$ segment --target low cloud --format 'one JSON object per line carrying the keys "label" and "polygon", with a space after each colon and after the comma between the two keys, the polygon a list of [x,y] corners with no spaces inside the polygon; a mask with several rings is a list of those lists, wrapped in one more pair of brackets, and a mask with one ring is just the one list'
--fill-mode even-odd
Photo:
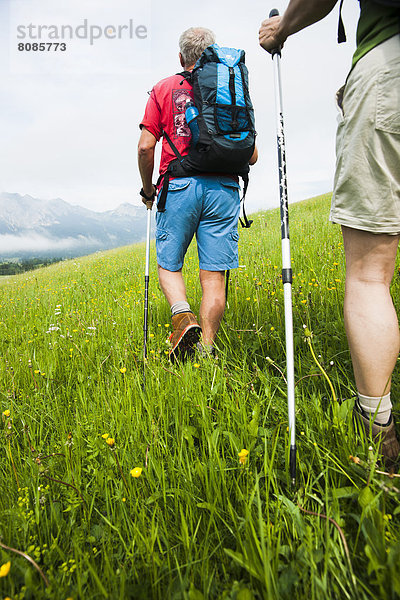
{"label": "low cloud", "polygon": [[47,252],[52,251],[57,252],[68,251],[97,246],[102,246],[101,242],[95,238],[82,236],[77,238],[69,237],[60,239],[56,239],[38,235],[23,235],[21,236],[6,234],[0,236],[0,255],[8,255],[21,252]]}

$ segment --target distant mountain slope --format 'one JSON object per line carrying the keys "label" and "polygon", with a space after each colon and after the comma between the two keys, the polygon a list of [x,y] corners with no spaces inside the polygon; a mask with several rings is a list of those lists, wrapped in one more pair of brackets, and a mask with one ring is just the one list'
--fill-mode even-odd
{"label": "distant mountain slope", "polygon": [[96,212],[76,205],[72,205],[60,199],[46,201],[15,193],[0,193],[0,260],[11,258],[24,258],[34,256],[54,256],[67,257],[78,256],[99,250],[108,249],[144,240],[146,225],[145,211],[128,203],[121,204],[117,209],[103,212]]}

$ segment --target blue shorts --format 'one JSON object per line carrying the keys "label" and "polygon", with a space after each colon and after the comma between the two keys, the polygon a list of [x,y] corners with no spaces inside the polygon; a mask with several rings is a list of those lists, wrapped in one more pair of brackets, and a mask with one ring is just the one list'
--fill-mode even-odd
{"label": "blue shorts", "polygon": [[240,209],[239,184],[234,180],[225,176],[198,176],[172,179],[169,184],[165,212],[157,212],[156,217],[157,228],[156,237],[157,263],[163,268],[170,271],[177,271],[182,268],[186,252],[193,237],[196,233],[200,269],[211,271],[222,271],[238,268],[238,221]]}

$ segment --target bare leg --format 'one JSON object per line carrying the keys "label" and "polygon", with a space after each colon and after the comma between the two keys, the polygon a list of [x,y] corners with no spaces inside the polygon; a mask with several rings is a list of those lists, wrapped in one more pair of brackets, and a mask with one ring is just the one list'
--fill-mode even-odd
{"label": "bare leg", "polygon": [[200,281],[202,288],[202,300],[200,308],[200,322],[202,329],[203,344],[210,347],[213,343],[219,328],[225,309],[225,271],[208,271],[200,269]]}
{"label": "bare leg", "polygon": [[395,236],[382,234],[378,235],[346,227],[342,227],[346,260],[346,283],[344,305],[344,315],[346,331],[351,353],[355,378],[358,392],[369,397],[380,397],[390,391],[391,376],[399,354],[400,340],[397,316],[390,294],[390,284],[393,276],[396,256],[400,236]]}
{"label": "bare leg", "polygon": [[179,301],[187,301],[185,285],[182,274],[182,269],[178,271],[169,271],[158,265],[158,273],[160,286],[170,306]]}

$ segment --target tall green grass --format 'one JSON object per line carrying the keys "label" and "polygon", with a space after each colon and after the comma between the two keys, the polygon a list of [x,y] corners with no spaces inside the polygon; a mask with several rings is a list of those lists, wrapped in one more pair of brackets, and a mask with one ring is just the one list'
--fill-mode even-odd
{"label": "tall green grass", "polygon": [[[0,579],[0,594],[13,600],[51,598],[58,599],[249,599],[392,598],[400,597],[399,481],[381,474],[375,446],[355,434],[352,422],[354,383],[342,318],[344,259],[339,229],[327,223],[329,195],[293,205],[290,209],[293,282],[298,468],[296,489],[291,488],[287,457],[288,439],[285,373],[284,322],[278,210],[256,214],[251,231],[241,232],[239,269],[231,274],[228,306],[218,340],[217,357],[174,366],[167,361],[170,312],[157,285],[154,250],[151,258],[149,354],[143,391],[143,340],[144,248],[141,244],[70,261],[6,280],[0,287],[0,393],[1,425],[0,500],[0,566],[11,562],[9,573]],[[184,269],[192,309],[198,310],[200,298],[196,252],[192,246]],[[330,387],[312,357],[302,325],[312,331],[312,346],[329,377],[339,401],[334,402]],[[399,290],[397,273],[392,292],[398,302]],[[242,448],[250,452],[242,465],[238,456]],[[394,376],[393,397],[398,397],[399,380]]]}

